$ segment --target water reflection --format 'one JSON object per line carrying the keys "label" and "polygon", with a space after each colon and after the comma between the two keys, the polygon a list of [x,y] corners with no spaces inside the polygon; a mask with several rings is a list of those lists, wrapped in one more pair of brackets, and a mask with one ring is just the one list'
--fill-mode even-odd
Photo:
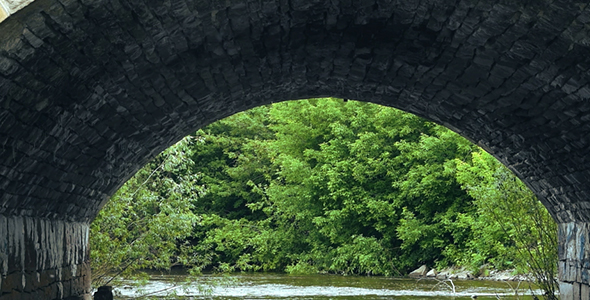
{"label": "water reflection", "polygon": [[[178,286],[175,282],[182,282],[185,277],[181,275],[153,276],[148,285],[139,292],[133,288],[123,288],[118,290],[123,297],[130,298],[161,291],[157,296],[163,296],[174,291],[184,299],[280,299],[317,300],[336,299],[340,300],[383,299],[417,300],[424,299],[432,300],[443,299],[469,299],[473,296],[478,296],[478,300],[497,299],[533,299],[529,296],[514,297],[514,288],[519,284],[515,282],[499,282],[464,280],[454,281],[455,293],[450,287],[435,280],[418,280],[403,278],[336,276],[332,275],[314,275],[294,276],[282,274],[237,274],[224,278],[225,284],[211,287],[205,295],[201,288],[208,286],[206,282],[217,281],[221,277],[204,276],[184,288]],[[526,284],[521,284],[518,293],[531,295]],[[534,292],[539,294],[538,290]]]}

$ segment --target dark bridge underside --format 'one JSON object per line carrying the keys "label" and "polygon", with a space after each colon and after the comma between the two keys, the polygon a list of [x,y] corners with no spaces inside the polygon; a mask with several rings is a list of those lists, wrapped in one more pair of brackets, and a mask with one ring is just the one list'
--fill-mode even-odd
{"label": "dark bridge underside", "polygon": [[590,84],[590,7],[568,1],[438,1],[410,1],[196,0],[146,1],[132,0],[39,0],[0,24],[0,213],[84,222],[92,220],[109,196],[149,159],[191,131],[233,113],[276,101],[321,96],[334,96],[378,103],[406,110],[448,126],[493,153],[533,189],[559,222],[590,222]]}
{"label": "dark bridge underside", "polygon": [[516,172],[536,192],[559,221],[590,221],[589,147],[590,127],[589,44],[590,9],[568,1],[503,4],[492,1],[314,1],[109,1],[41,0],[1,24],[0,89],[0,142],[1,208],[3,213],[87,221],[92,219],[108,196],[152,156],[195,129],[236,112],[275,101],[327,95],[367,101],[398,107],[448,126],[488,149]]}

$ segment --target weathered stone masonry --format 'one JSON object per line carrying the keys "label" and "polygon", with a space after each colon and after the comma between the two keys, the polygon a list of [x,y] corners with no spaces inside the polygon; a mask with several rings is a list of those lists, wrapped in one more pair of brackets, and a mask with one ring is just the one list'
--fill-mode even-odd
{"label": "weathered stone masonry", "polygon": [[[6,227],[15,242],[9,242],[2,253],[15,253],[14,260],[28,262],[33,253],[46,253],[44,263],[28,269],[15,265],[3,273],[0,299],[34,299],[34,291],[47,291],[46,300],[88,296],[86,243],[83,232],[112,193],[153,156],[195,129],[234,113],[271,102],[320,96],[331,96],[368,101],[404,109],[449,127],[488,150],[516,173],[536,193],[560,225],[560,274],[562,299],[588,299],[590,196],[590,8],[589,3],[560,0],[509,1],[499,0],[147,0],[37,0],[18,11],[9,11],[0,25],[0,214],[7,220],[22,220],[25,228],[53,228],[46,234]],[[40,274],[61,273],[31,289],[14,279],[34,269]],[[51,254],[56,249],[74,255],[60,261]]]}
{"label": "weathered stone masonry", "polygon": [[575,299],[590,300],[590,249],[589,245],[590,231],[590,224],[586,223],[561,223],[558,228],[559,232],[559,249],[560,289],[561,299]]}
{"label": "weathered stone masonry", "polygon": [[1,299],[63,299],[72,295],[83,295],[89,293],[90,280],[88,238],[88,225],[84,223],[73,223],[56,220],[44,220],[36,218],[15,216],[5,217],[0,215],[0,271],[1,279],[0,283]]}

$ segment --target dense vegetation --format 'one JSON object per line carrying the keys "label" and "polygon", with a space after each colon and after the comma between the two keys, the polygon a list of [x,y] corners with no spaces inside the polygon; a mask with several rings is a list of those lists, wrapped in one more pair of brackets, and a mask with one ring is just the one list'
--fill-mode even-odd
{"label": "dense vegetation", "polygon": [[116,193],[92,224],[92,263],[96,278],[104,280],[115,274],[129,274],[143,268],[168,268],[179,265],[197,270],[240,271],[284,271],[294,273],[326,272],[344,274],[401,275],[422,264],[440,267],[454,265],[467,266],[476,271],[485,266],[498,269],[515,268],[530,272],[527,267],[538,258],[545,259],[543,268],[555,268],[555,226],[544,208],[524,185],[490,155],[447,129],[401,111],[372,104],[334,99],[313,99],[280,103],[251,110],[214,123],[177,143],[143,168]]}

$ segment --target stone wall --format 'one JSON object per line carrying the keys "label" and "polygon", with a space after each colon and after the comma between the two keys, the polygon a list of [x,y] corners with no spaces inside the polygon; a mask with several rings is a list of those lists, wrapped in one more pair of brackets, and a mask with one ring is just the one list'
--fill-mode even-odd
{"label": "stone wall", "polygon": [[17,299],[25,300],[54,299],[89,299],[90,277],[88,240],[89,227],[86,223],[72,223],[55,220],[48,220],[16,216],[0,216],[0,300]]}
{"label": "stone wall", "polygon": [[576,223],[572,222],[559,224],[558,230],[559,240],[559,273],[561,300],[590,300],[590,223]]}

